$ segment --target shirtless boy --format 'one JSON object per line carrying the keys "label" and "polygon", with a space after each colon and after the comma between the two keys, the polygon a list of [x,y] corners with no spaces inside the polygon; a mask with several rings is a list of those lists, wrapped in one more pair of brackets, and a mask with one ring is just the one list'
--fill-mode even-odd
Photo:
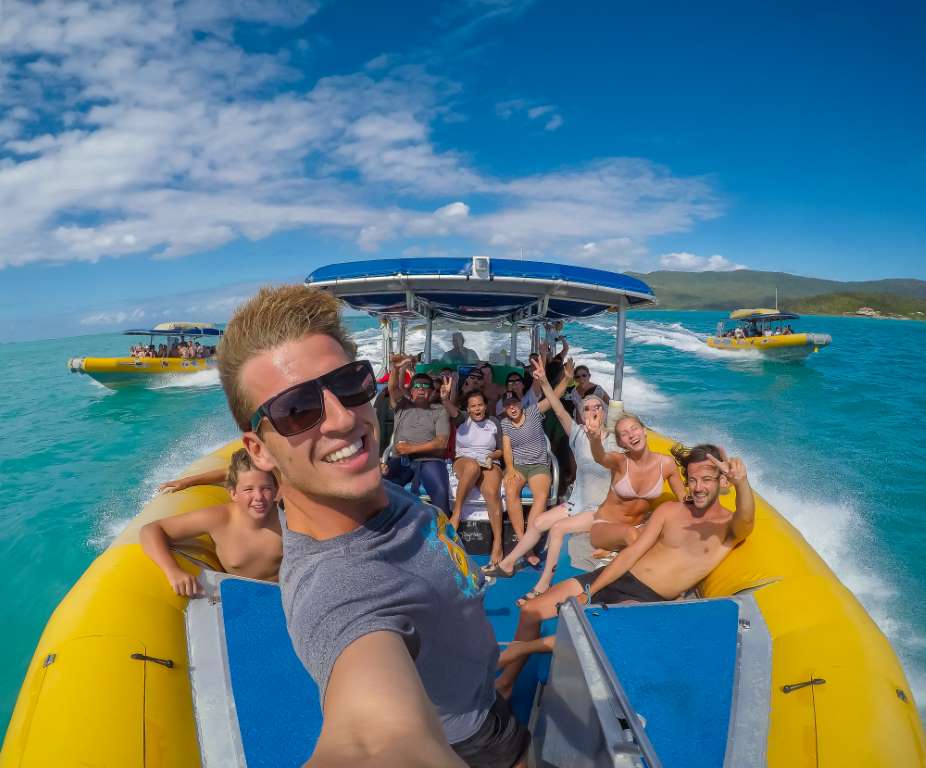
{"label": "shirtless boy", "polygon": [[256,468],[246,450],[240,449],[232,455],[225,482],[231,497],[231,502],[155,521],[141,528],[139,538],[144,551],[164,572],[176,594],[191,597],[204,593],[194,576],[181,569],[168,548],[172,542],[207,534],[214,540],[217,558],[228,573],[255,579],[277,581],[282,557],[282,537],[276,501],[277,485],[273,474]]}
{"label": "shirtless boy", "polygon": [[[623,550],[606,566],[555,585],[540,597],[527,603],[521,610],[515,641],[536,641],[542,621],[556,616],[557,605],[575,596],[582,605],[593,600],[604,603],[672,601],[704,579],[733,548],[751,533],[754,522],[755,501],[743,462],[738,457],[722,461],[723,452],[714,445],[699,445],[689,449],[677,445],[671,452],[681,467],[690,493],[689,500],[666,502],[657,508],[637,539]],[[506,667],[496,682],[497,690],[508,697],[525,658],[517,653],[510,653],[500,660]],[[736,488],[736,508],[733,513],[720,505],[719,492],[731,484]]]}

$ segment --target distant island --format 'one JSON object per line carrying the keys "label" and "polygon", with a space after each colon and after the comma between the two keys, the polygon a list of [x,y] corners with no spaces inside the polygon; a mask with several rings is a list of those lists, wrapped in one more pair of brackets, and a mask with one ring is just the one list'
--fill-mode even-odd
{"label": "distant island", "polygon": [[800,314],[814,314],[886,317],[926,320],[926,281],[911,279],[890,279],[871,281],[845,282],[802,277],[785,273],[748,270],[722,272],[692,272],[658,271],[644,274],[627,273],[639,278],[652,287],[658,300],[658,308],[667,309],[730,310],[739,308],[774,307],[777,287],[779,309]]}

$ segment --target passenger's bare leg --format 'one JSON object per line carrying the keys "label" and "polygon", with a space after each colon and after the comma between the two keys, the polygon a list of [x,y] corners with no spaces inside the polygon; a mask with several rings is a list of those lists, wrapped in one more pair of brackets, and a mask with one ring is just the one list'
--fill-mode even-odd
{"label": "passenger's bare leg", "polygon": [[503,524],[500,491],[502,475],[501,470],[498,466],[494,466],[490,469],[483,469],[480,489],[486,504],[493,538],[490,559],[490,563],[498,563],[504,557],[503,548]]}
{"label": "passenger's bare leg", "polygon": [[520,558],[527,554],[539,541],[543,532],[550,529],[557,522],[568,516],[567,506],[563,504],[540,514],[528,522],[526,533],[520,540],[514,549],[499,563],[503,570],[511,572]]}
{"label": "passenger's bare leg", "polygon": [[523,537],[525,533],[525,525],[520,495],[526,481],[524,477],[517,472],[513,475],[506,475],[504,480],[507,512],[515,533],[519,539]]}
{"label": "passenger's bare leg", "polygon": [[567,517],[556,522],[551,528],[548,536],[545,566],[540,578],[533,588],[535,592],[543,593],[550,588],[563,543],[567,534],[588,531],[592,524],[596,512],[590,511],[571,517]]}
{"label": "passenger's bare leg", "polygon": [[[534,475],[527,481],[533,497],[533,501],[528,516],[528,522],[533,520],[545,511],[550,492],[551,480],[550,475]],[[526,559],[532,566],[536,566],[540,561],[538,556],[534,554],[529,554]]]}
{"label": "passenger's bare leg", "polygon": [[[518,641],[535,640],[540,636],[540,628],[543,621],[556,615],[558,604],[564,602],[569,598],[582,594],[583,590],[578,581],[573,578],[552,586],[544,595],[528,602],[520,611],[518,626],[514,640]],[[523,658],[510,662],[496,680],[496,689],[506,698],[510,697],[515,681],[526,659]]]}
{"label": "passenger's bare leg", "polygon": [[535,653],[549,653],[553,651],[555,646],[555,635],[550,635],[527,641],[512,641],[501,651],[498,662],[498,668],[501,669],[513,662],[519,659],[527,657]]}
{"label": "passenger's bare leg", "polygon": [[604,550],[613,551],[627,546],[635,541],[639,537],[640,533],[635,527],[624,523],[605,522],[600,520],[593,523],[590,532],[590,542],[592,546]]}
{"label": "passenger's bare leg", "polygon": [[464,457],[458,459],[454,464],[454,471],[458,479],[458,484],[450,522],[454,529],[459,528],[463,503],[478,480],[481,470],[479,464],[471,458]]}

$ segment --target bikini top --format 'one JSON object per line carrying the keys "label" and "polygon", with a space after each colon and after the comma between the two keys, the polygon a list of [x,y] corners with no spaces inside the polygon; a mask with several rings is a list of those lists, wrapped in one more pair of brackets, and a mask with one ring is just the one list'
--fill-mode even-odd
{"label": "bikini top", "polygon": [[651,489],[645,493],[637,493],[631,483],[629,476],[629,461],[627,461],[627,468],[623,477],[611,486],[618,496],[623,499],[627,499],[640,498],[650,500],[657,498],[662,494],[663,484],[663,478],[661,475]]}

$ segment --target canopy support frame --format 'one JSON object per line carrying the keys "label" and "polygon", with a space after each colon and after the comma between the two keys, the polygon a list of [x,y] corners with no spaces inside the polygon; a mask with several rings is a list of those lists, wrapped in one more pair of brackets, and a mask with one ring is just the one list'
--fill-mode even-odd
{"label": "canopy support frame", "polygon": [[624,368],[624,361],[626,326],[627,302],[627,298],[622,296],[618,305],[618,313],[615,337],[615,361],[613,382],[612,389],[612,401],[622,401],[622,391]]}

